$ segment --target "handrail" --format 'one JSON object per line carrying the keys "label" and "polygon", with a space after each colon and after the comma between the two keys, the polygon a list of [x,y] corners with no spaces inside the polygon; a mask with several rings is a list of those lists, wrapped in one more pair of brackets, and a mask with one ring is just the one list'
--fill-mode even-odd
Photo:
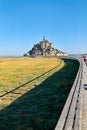
{"label": "handrail", "polygon": [[82,60],[79,58],[74,57],[79,61],[80,64],[77,75],[76,76],[75,80],[72,87],[66,102],[60,117],[57,124],[55,128],[55,130],[78,130],[77,127],[76,122],[77,116],[76,118],[77,114],[76,116],[77,111],[77,107],[79,98],[80,89],[81,85],[82,73]]}

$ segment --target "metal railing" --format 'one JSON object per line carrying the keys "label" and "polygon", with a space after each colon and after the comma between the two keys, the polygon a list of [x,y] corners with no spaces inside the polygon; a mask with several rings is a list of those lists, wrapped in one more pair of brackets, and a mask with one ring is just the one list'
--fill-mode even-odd
{"label": "metal railing", "polygon": [[65,105],[62,112],[57,124],[55,128],[55,130],[78,130],[78,114],[79,108],[78,104],[79,106],[80,91],[81,86],[82,74],[82,62],[81,58],[76,58],[79,62],[80,64],[78,72],[72,87],[68,97],[66,101]]}

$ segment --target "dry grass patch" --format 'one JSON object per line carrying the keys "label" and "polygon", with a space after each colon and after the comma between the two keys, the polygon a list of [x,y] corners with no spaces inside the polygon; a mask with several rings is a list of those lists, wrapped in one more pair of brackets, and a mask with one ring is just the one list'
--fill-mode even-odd
{"label": "dry grass patch", "polygon": [[[64,62],[60,59],[54,58],[37,58],[33,59],[25,58],[2,58],[4,59],[0,59],[0,97],[1,95],[0,101],[1,105],[2,103],[4,104],[0,106],[0,110],[1,109],[5,107],[15,100],[19,97],[26,93],[28,91],[29,91],[34,88],[47,78],[60,69],[64,66]],[[14,89],[27,82],[44,73],[50,70],[53,70],[46,74],[39,78],[33,82],[29,83],[29,84],[19,88],[17,90],[13,91],[8,94],[4,96],[1,96],[4,94],[9,92],[9,91]],[[58,67],[54,69],[52,69],[57,66],[58,64]]]}
{"label": "dry grass patch", "polygon": [[34,58],[36,59],[22,58],[1,58],[0,61],[0,94],[4,92],[20,85],[28,81],[45,72],[51,69],[57,65],[60,61],[60,59],[52,58],[53,59],[49,58],[36,58],[38,59]]}

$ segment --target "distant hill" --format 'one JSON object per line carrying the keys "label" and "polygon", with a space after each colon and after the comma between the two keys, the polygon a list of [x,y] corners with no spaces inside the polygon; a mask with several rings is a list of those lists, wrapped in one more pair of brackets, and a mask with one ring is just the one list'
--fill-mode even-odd
{"label": "distant hill", "polygon": [[54,48],[52,45],[52,43],[50,43],[47,39],[46,41],[45,37],[43,37],[43,40],[33,46],[33,48],[23,55],[26,56],[32,57],[41,56],[67,56],[67,53],[66,53]]}

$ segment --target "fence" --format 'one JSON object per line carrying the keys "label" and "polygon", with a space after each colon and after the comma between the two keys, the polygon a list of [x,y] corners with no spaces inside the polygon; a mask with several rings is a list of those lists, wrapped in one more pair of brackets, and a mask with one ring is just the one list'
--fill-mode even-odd
{"label": "fence", "polygon": [[79,112],[79,107],[80,91],[81,86],[82,74],[82,63],[81,58],[76,58],[79,62],[80,64],[78,72],[73,85],[70,92],[64,107],[60,117],[57,124],[55,128],[55,130],[78,130],[79,125],[78,127]]}

